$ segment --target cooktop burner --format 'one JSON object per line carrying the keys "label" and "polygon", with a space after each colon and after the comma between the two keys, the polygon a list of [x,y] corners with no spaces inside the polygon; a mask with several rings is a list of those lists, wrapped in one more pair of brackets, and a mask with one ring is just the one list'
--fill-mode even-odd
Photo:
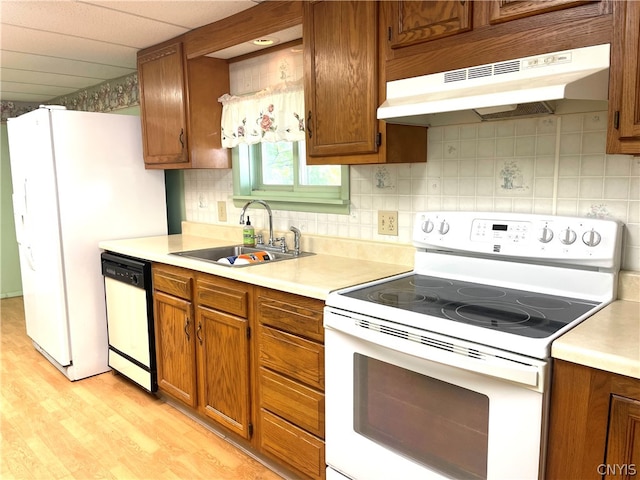
{"label": "cooktop burner", "polygon": [[[343,293],[345,296],[434,317],[445,318],[453,321],[534,338],[545,338],[596,307],[599,303],[579,299],[550,295],[499,287],[414,274],[386,282]],[[424,322],[430,321],[426,316]]]}

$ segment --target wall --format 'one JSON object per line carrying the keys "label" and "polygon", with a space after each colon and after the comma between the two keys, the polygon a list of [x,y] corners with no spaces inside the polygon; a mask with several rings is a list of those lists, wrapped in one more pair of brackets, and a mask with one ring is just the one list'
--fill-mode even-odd
{"label": "wall", "polygon": [[12,203],[12,187],[11,174],[8,150],[7,127],[4,122],[0,127],[0,144],[1,148],[0,155],[0,298],[18,296],[22,294],[21,274],[19,260]]}
{"label": "wall", "polygon": [[[389,165],[351,166],[351,215],[336,215],[278,211],[274,212],[274,228],[285,232],[292,224],[309,233],[390,242],[410,243],[415,213],[428,209],[518,212],[611,218],[626,223],[623,268],[640,271],[640,157],[605,154],[606,110],[589,113],[557,115],[523,119],[429,128],[428,163]],[[184,172],[186,220],[199,222],[235,224],[241,211],[233,206],[231,170],[193,170]],[[264,88],[271,82],[280,81],[283,77],[295,79],[298,72],[298,61],[286,51],[264,59],[230,65],[232,93],[243,93]],[[377,235],[377,210],[393,210],[399,213],[399,233],[397,237]],[[266,228],[266,215],[255,210],[250,214],[257,231]],[[229,221],[219,223],[217,216],[217,201],[226,201]]]}

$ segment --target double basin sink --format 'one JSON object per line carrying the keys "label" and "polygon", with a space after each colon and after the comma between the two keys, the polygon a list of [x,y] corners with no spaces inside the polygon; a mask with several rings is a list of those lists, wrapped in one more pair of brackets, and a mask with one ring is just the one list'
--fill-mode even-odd
{"label": "double basin sink", "polygon": [[266,251],[264,248],[241,245],[227,245],[229,246],[214,247],[202,249],[178,252],[173,252],[172,254],[192,259],[205,261],[218,264],[224,266],[237,268],[242,267],[282,261],[313,255],[311,252],[301,252],[297,255],[292,252],[268,251],[272,258],[269,260],[256,261],[253,263],[234,263],[228,262],[222,259],[234,259],[240,255],[253,254]]}

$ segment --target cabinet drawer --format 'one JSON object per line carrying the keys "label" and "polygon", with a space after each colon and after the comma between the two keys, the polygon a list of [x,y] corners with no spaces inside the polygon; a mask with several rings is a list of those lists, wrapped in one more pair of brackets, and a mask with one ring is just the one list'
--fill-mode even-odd
{"label": "cabinet drawer", "polygon": [[293,378],[313,387],[324,390],[324,347],[314,342],[300,338],[290,334],[264,326],[259,326],[258,352],[258,358],[261,365],[269,368],[289,377]]}
{"label": "cabinet drawer", "polygon": [[216,277],[208,275],[204,276],[197,276],[196,299],[197,304],[206,306],[244,318],[248,317],[248,288],[245,284],[220,277]]}
{"label": "cabinet drawer", "polygon": [[152,271],[153,289],[164,292],[187,300],[191,300],[192,292],[192,278],[188,271],[177,267],[165,266],[158,266],[154,265]]}
{"label": "cabinet drawer", "polygon": [[324,302],[318,300],[290,294],[273,290],[260,289],[258,293],[257,312],[257,317],[260,322],[286,331],[322,342],[324,341],[323,317]]}
{"label": "cabinet drawer", "polygon": [[262,409],[259,414],[261,422],[260,449],[274,456],[280,460],[314,479],[325,479],[325,450],[323,441],[286,421]]}
{"label": "cabinet drawer", "polygon": [[324,415],[325,407],[324,394],[266,369],[261,367],[259,375],[260,394],[261,406],[319,437],[324,439]]}

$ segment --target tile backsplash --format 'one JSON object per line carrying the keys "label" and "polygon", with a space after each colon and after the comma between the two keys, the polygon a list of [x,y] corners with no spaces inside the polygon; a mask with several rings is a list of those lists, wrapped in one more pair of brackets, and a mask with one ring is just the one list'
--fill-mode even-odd
{"label": "tile backsplash", "polygon": [[[415,213],[426,210],[462,210],[516,212],[609,218],[625,223],[623,269],[640,271],[640,158],[627,155],[607,155],[605,151],[607,111],[596,112],[558,115],[429,128],[427,162],[390,165],[362,165],[350,167],[351,202],[349,215],[323,214],[282,211],[274,211],[274,228],[284,232],[293,224],[307,233],[410,244]],[[239,220],[240,209],[233,206],[232,170],[187,170],[185,174],[185,203],[187,221],[233,224]],[[268,61],[230,64],[231,93],[238,94],[259,90],[274,82],[299,79],[302,74],[301,54],[288,51],[277,53]],[[378,210],[398,211],[398,236],[384,236],[377,233]],[[256,230],[264,229],[268,223],[265,212],[251,208],[251,218]],[[220,200],[227,203],[228,222],[218,222],[217,204]]]}

